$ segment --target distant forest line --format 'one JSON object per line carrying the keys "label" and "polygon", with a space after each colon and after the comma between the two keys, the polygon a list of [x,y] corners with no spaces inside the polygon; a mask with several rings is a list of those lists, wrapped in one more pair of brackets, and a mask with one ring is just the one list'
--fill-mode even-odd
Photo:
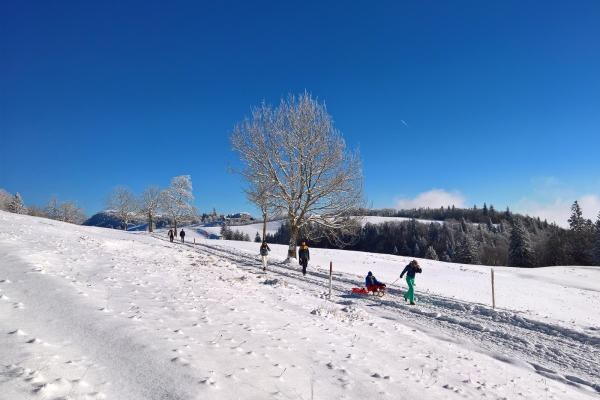
{"label": "distant forest line", "polygon": [[[377,224],[366,223],[353,243],[344,249],[430,259],[456,263],[498,266],[535,267],[566,265],[600,265],[600,213],[596,222],[583,218],[581,209],[576,200],[571,208],[572,212],[568,230],[538,218],[511,212],[508,207],[505,211],[498,211],[484,204],[483,208],[458,208],[454,207],[424,208],[405,210],[383,209],[365,211],[366,216],[395,217],[405,217],[411,220],[385,222]],[[275,234],[268,234],[266,240],[271,243],[288,244],[290,239],[289,224],[284,223]],[[317,241],[308,240],[308,245],[317,248],[335,248],[324,238]],[[417,219],[433,220],[431,222],[422,222]],[[303,237],[302,230],[299,237]]]}

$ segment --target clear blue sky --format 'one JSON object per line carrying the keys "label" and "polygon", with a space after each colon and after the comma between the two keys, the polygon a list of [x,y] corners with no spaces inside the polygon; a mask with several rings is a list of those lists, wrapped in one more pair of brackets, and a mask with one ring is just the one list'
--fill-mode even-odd
{"label": "clear blue sky", "polygon": [[469,206],[486,204],[561,220],[577,198],[584,204],[584,215],[594,219],[600,208],[600,1],[382,1],[372,2],[296,1],[217,2],[97,1],[3,1],[0,6],[0,188],[21,194],[27,204],[44,205],[52,194],[78,201],[90,215],[102,209],[102,202],[112,186],[124,185],[139,193],[150,183],[166,187],[173,176],[190,174],[197,206],[204,212],[213,208],[226,213],[254,209],[246,203],[238,176],[227,174],[226,163],[236,161],[227,139],[235,124],[248,115],[251,107],[263,101],[275,104],[289,93],[309,92],[324,102],[351,150],[359,146],[364,160],[365,189],[375,208],[454,203]]}

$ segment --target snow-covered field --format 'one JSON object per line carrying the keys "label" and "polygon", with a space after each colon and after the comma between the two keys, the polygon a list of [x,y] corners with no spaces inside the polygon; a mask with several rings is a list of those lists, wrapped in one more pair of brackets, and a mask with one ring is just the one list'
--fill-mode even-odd
{"label": "snow-covered field", "polygon": [[[164,231],[153,234],[71,225],[49,220],[0,212],[0,399],[205,399],[256,399],[279,398],[304,399],[444,399],[465,398],[580,399],[600,397],[600,315],[597,309],[600,291],[600,268],[563,267],[529,270],[495,268],[497,309],[491,309],[490,267],[452,264],[422,260],[423,274],[417,276],[417,306],[407,306],[402,298],[406,285],[399,279],[382,299],[349,294],[351,287],[361,285],[369,269],[381,280],[392,284],[408,259],[367,253],[312,249],[308,275],[303,277],[297,265],[285,264],[286,247],[273,245],[266,274],[259,267],[257,243],[197,239],[197,244],[169,243]],[[330,261],[334,270],[332,299],[328,297],[328,274]],[[186,241],[193,242],[194,234],[188,230]]]}

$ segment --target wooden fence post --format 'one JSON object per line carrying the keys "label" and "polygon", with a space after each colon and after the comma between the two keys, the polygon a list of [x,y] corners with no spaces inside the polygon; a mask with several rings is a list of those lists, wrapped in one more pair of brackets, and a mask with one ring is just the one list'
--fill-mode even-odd
{"label": "wooden fence post", "polygon": [[330,274],[329,291],[329,299],[331,299],[332,293],[332,262],[330,262]]}
{"label": "wooden fence post", "polygon": [[492,267],[491,271],[491,275],[492,291],[492,299],[493,307],[495,310],[495,299],[494,282],[494,271]]}

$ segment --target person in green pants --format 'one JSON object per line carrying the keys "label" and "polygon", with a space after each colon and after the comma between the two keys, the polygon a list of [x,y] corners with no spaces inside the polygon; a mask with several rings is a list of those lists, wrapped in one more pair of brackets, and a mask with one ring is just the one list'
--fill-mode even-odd
{"label": "person in green pants", "polygon": [[406,272],[406,276],[407,274],[406,281],[409,289],[404,296],[405,300],[410,301],[410,305],[415,305],[414,298],[414,288],[415,274],[423,272],[421,268],[416,260],[413,260],[405,267],[400,276],[401,279]]}

